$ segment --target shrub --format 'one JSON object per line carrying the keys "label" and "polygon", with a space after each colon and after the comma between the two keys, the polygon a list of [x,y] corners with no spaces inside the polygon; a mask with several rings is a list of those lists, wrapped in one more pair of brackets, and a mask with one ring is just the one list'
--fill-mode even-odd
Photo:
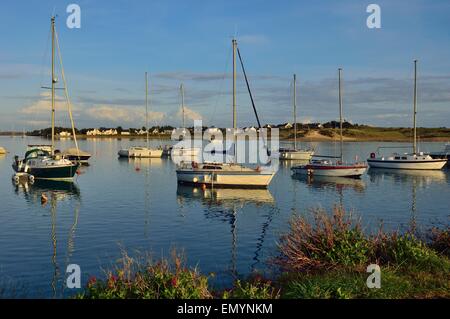
{"label": "shrub", "polygon": [[280,290],[272,286],[272,282],[267,280],[263,280],[260,276],[256,276],[253,278],[245,281],[237,280],[234,284],[233,290],[225,291],[222,296],[223,299],[278,299],[280,296]]}
{"label": "shrub", "polygon": [[198,269],[189,269],[185,267],[184,257],[174,251],[172,254],[172,262],[170,263],[167,259],[163,259],[155,263],[147,260],[142,265],[139,260],[130,257],[124,252],[122,258],[122,264],[113,272],[107,272],[105,280],[97,280],[94,276],[89,280],[85,292],[77,297],[80,298],[105,299],[125,298],[138,299],[197,299],[212,298],[208,288],[208,277],[199,274]]}
{"label": "shrub", "polygon": [[421,269],[444,269],[449,266],[448,260],[440,258],[435,251],[430,248],[423,242],[410,233],[403,234],[393,233],[391,234],[380,234],[374,240],[374,249],[373,258],[376,259],[379,264],[391,265],[395,265],[399,267],[417,267]]}
{"label": "shrub", "polygon": [[344,209],[339,206],[335,206],[331,215],[327,214],[323,209],[316,209],[312,211],[314,223],[310,223],[304,216],[294,216],[290,222],[290,231],[286,234],[282,235],[279,244],[280,255],[273,261],[284,269],[290,271],[327,269],[339,266],[353,266],[360,265],[367,262],[370,248],[370,242],[364,235],[361,229],[360,222],[353,220],[351,215],[346,215]]}
{"label": "shrub", "polygon": [[431,230],[430,243],[430,247],[436,251],[440,254],[450,257],[450,226],[446,226],[448,227],[445,229],[434,228]]}

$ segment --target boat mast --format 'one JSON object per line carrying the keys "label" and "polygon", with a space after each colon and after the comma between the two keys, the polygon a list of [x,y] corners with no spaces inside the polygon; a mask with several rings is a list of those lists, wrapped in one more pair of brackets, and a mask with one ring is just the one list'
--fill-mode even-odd
{"label": "boat mast", "polygon": [[342,94],[341,89],[342,91],[341,82],[341,78],[342,68],[339,68],[338,70],[339,84],[339,104],[340,124],[340,157],[341,163],[343,160],[343,128],[342,109]]}
{"label": "boat mast", "polygon": [[145,101],[146,107],[146,142],[147,150],[149,147],[149,136],[148,119],[148,74],[149,73],[145,72],[146,93]]}
{"label": "boat mast", "polygon": [[416,111],[417,97],[417,60],[414,60],[414,95],[413,102],[414,106],[413,115],[413,133],[414,137],[413,146],[413,154],[416,154],[417,148],[417,142],[416,121],[416,117],[417,109]]}
{"label": "boat mast", "polygon": [[294,123],[294,150],[297,150],[297,132],[296,113],[296,74],[294,74],[293,77],[293,85],[294,89],[293,98],[293,109],[294,115],[293,113]]}
{"label": "boat mast", "polygon": [[234,144],[234,160],[236,160],[236,155],[237,147],[236,143],[237,125],[236,104],[236,51],[237,41],[234,39],[232,39],[232,48],[233,54],[232,52],[233,58],[233,92],[232,96],[233,114],[233,124]]}
{"label": "boat mast", "polygon": [[232,56],[233,64],[233,89],[232,96],[233,114],[233,127],[235,131],[237,127],[236,104],[236,51],[237,41],[234,39],[232,39],[232,48],[233,54],[232,52],[233,58]]}
{"label": "boat mast", "polygon": [[182,83],[180,86],[181,100],[182,116],[182,125],[184,131],[185,125],[185,117],[184,100],[184,87]]}
{"label": "boat mast", "polygon": [[52,133],[51,140],[52,145],[51,149],[51,153],[52,157],[54,155],[55,143],[55,85],[56,81],[55,74],[55,65],[54,61],[55,57],[55,17],[52,17],[51,20],[52,43],[52,52],[51,71],[52,75],[51,88],[51,106],[52,110],[51,117],[51,135]]}

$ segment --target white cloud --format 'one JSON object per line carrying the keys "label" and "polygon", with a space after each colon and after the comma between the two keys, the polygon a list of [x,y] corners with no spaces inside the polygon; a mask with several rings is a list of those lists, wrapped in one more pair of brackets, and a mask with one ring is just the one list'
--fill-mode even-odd
{"label": "white cloud", "polygon": [[[185,106],[184,109],[184,113],[186,121],[187,120],[192,120],[190,121],[196,120],[200,120],[203,118],[201,114]],[[179,110],[176,114],[176,115],[178,118],[182,118],[182,111],[180,108]]]}
{"label": "white cloud", "polygon": [[[44,92],[40,94],[40,98],[36,101],[27,106],[26,106],[19,111],[20,113],[30,115],[34,114],[38,115],[43,114],[50,114],[51,110],[51,92]],[[55,100],[55,109],[58,110],[67,109],[67,105],[65,99],[57,96]],[[74,109],[73,104],[71,109]]]}
{"label": "white cloud", "polygon": [[[105,105],[96,105],[85,109],[85,114],[93,119],[103,121],[108,121],[116,123],[144,123],[145,119],[145,111],[137,109],[133,107],[124,107]],[[154,121],[161,121],[166,115],[162,112],[148,112],[148,118],[149,122]]]}

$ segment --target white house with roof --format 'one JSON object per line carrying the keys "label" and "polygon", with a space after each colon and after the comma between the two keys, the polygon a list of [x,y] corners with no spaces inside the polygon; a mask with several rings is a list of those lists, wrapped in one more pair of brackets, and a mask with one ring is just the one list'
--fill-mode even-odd
{"label": "white house with roof", "polygon": [[106,130],[102,132],[101,131],[101,135],[111,136],[112,135],[117,135],[117,130],[115,129],[108,129],[110,130]]}
{"label": "white house with roof", "polygon": [[147,131],[145,130],[140,129],[137,133],[139,135],[143,135],[147,134]]}
{"label": "white house with roof", "polygon": [[91,130],[87,131],[86,135],[91,136],[101,135],[101,134],[100,130],[96,129]]}
{"label": "white house with roof", "polygon": [[59,133],[59,136],[62,137],[70,137],[71,135],[71,133],[69,132],[63,131]]}

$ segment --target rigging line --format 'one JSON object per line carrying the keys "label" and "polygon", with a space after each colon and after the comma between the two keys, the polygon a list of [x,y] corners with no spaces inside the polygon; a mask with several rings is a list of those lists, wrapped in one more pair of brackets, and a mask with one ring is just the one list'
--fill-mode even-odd
{"label": "rigging line", "polygon": [[51,27],[48,32],[47,39],[43,56],[42,57],[40,73],[40,87],[44,86],[43,84],[43,80],[44,66],[47,55],[48,55],[49,45],[51,34]]}
{"label": "rigging line", "polygon": [[258,125],[259,128],[261,128],[261,126],[259,118],[254,101],[253,96],[251,92],[248,80],[243,63],[243,60],[242,60],[239,48],[237,48],[237,51],[239,58],[241,66],[244,76],[246,84],[248,90],[252,105],[256,118]]}
{"label": "rigging line", "polygon": [[216,96],[216,99],[212,115],[209,122],[212,123],[213,123],[215,117],[218,104],[220,98],[221,99],[222,97],[224,92],[223,91],[224,84],[226,76],[231,54],[230,55],[231,50],[231,46],[228,50],[226,62],[224,71],[223,76],[221,80],[219,92],[220,92],[218,96]]}
{"label": "rigging line", "polygon": [[64,86],[64,91],[68,108],[70,120],[72,128],[72,132],[74,139],[74,141],[77,151],[78,158],[80,158],[79,149],[76,134],[73,117],[72,112],[72,107],[71,105],[67,87],[67,84],[64,71],[62,58],[60,48],[58,35],[55,29],[55,34],[56,44],[58,52],[59,62],[60,60],[61,75],[63,80]]}
{"label": "rigging line", "polygon": [[[260,129],[261,129],[261,125],[252,94],[251,91],[248,80],[245,70],[242,58],[240,52],[239,47],[236,47],[241,66],[244,76],[248,91],[251,101],[254,112],[257,120],[259,130]],[[267,145],[266,141],[264,137],[264,134],[261,134],[261,135],[264,145],[265,146]],[[270,150],[266,147],[266,152],[268,156],[270,155],[269,151]],[[261,130],[258,131],[261,133]]]}

